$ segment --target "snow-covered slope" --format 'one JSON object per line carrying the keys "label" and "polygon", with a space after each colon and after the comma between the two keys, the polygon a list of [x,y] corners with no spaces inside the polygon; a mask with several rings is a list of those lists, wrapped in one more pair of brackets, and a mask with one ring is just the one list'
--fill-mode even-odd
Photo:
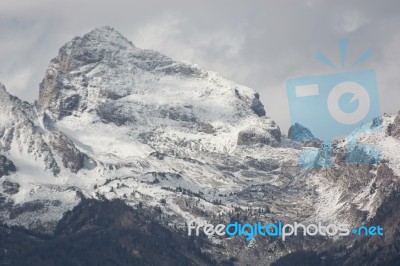
{"label": "snow-covered slope", "polygon": [[10,171],[2,177],[2,197],[0,214],[3,220],[10,224],[22,225],[28,227],[45,229],[47,227],[52,228],[57,220],[61,218],[63,213],[78,203],[79,199],[71,188],[59,186],[65,183],[64,173],[69,174],[69,169],[64,169],[62,161],[68,146],[61,150],[56,148],[55,134],[44,129],[38,119],[35,108],[28,103],[8,94],[4,86],[0,83],[0,103],[2,107],[2,112],[0,116],[0,145],[1,153],[15,165],[15,171]]}
{"label": "snow-covered slope", "polygon": [[[254,90],[234,83],[196,66],[177,62],[157,52],[137,48],[119,33],[110,27],[101,27],[83,36],[75,38],[61,48],[58,56],[52,60],[41,85],[39,99],[34,106],[20,101],[14,97],[12,102],[24,116],[14,123],[19,125],[17,139],[11,139],[9,133],[15,128],[9,127],[5,117],[2,152],[16,164],[17,172],[8,178],[19,185],[18,193],[9,196],[5,193],[9,208],[5,208],[3,217],[7,217],[13,206],[28,204],[41,198],[45,201],[56,195],[51,190],[68,191],[75,195],[60,199],[65,204],[64,208],[58,208],[59,213],[50,217],[43,215],[48,209],[38,215],[31,215],[30,220],[37,219],[37,223],[11,216],[7,223],[21,224],[28,227],[47,219],[57,221],[63,213],[79,201],[76,191],[88,197],[124,198],[133,205],[143,202],[149,205],[159,205],[159,200],[167,198],[169,212],[187,216],[176,204],[176,189],[183,189],[204,195],[205,205],[213,207],[210,203],[218,198],[218,194],[229,194],[242,188],[249,178],[240,174],[234,175],[221,168],[236,167],[235,154],[244,146],[255,145],[269,149],[274,154],[270,146],[279,146],[281,134],[278,126],[266,116],[258,95]],[[253,182],[262,182],[262,176],[258,176]],[[282,161],[283,157],[279,152],[277,161]],[[225,165],[229,159],[232,166]],[[36,192],[36,186],[40,186],[41,190]],[[3,87],[4,94],[10,97]]]}

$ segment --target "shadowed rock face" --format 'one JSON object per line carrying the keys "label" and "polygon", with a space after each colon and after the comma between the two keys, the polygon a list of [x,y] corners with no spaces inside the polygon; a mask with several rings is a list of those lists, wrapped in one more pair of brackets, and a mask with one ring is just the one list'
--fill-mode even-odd
{"label": "shadowed rock face", "polygon": [[254,130],[249,129],[244,131],[239,132],[237,143],[239,145],[247,145],[262,144],[266,145],[277,146],[278,144],[278,140],[271,134],[267,131],[263,132],[258,132]]}
{"label": "shadowed rock face", "polygon": [[248,145],[248,146],[257,144],[274,146],[278,146],[281,141],[281,132],[279,127],[271,119],[265,118],[257,127],[251,126],[244,130],[239,132],[237,141],[237,145]]}
{"label": "shadowed rock face", "polygon": [[11,171],[12,172],[15,172],[16,170],[16,168],[13,162],[9,160],[6,156],[0,155],[0,177],[5,175],[9,175]]}
{"label": "shadowed rock face", "polygon": [[309,129],[298,123],[296,123],[290,127],[288,133],[288,138],[292,140],[299,141],[303,142],[309,140],[314,139],[314,136]]}
{"label": "shadowed rock face", "polygon": [[322,146],[322,141],[314,137],[314,136],[310,130],[302,125],[298,123],[296,123],[290,127],[288,131],[288,138],[292,140],[301,142],[303,143],[305,147],[314,147],[318,148]]}
{"label": "shadowed rock face", "polygon": [[265,116],[266,114],[264,107],[264,106],[259,99],[259,94],[258,93],[254,94],[255,97],[253,98],[251,107],[255,114],[256,114],[261,117],[261,116]]}
{"label": "shadowed rock face", "polygon": [[50,144],[53,148],[60,156],[64,167],[70,169],[72,173],[76,173],[83,168],[84,164],[84,154],[79,151],[75,146],[72,141],[71,141],[61,133],[56,132],[50,139]]}
{"label": "shadowed rock face", "polygon": [[3,191],[4,193],[12,195],[13,194],[17,194],[19,191],[19,187],[21,186],[17,183],[14,183],[9,181],[5,181],[2,183]]}
{"label": "shadowed rock face", "polygon": [[387,132],[389,136],[392,136],[398,139],[400,139],[400,112],[399,112],[394,120],[394,122],[393,123],[389,125]]}

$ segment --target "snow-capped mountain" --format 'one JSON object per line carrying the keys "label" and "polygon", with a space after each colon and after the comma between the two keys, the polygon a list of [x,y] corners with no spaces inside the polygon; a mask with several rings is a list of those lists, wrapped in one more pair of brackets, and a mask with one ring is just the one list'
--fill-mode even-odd
{"label": "snow-capped mountain", "polygon": [[[358,134],[357,139],[362,143],[372,145],[382,151],[382,161],[364,165],[346,163],[345,156],[350,151],[345,139],[334,141],[334,166],[330,169],[302,169],[297,166],[299,153],[309,149],[318,150],[321,143],[315,139],[311,142],[303,142],[302,135],[312,136],[311,132],[300,125],[293,126],[288,138],[282,136],[279,127],[267,116],[258,94],[254,90],[225,79],[217,74],[190,64],[178,62],[155,51],[137,48],[113,28],[101,27],[73,40],[61,47],[58,55],[51,61],[39,90],[39,99],[32,105],[8,94],[4,87],[0,85],[0,101],[2,108],[0,120],[1,208],[1,221],[9,225],[19,225],[35,231],[51,233],[66,212],[71,210],[84,198],[99,200],[118,199],[135,208],[142,206],[159,210],[162,214],[160,219],[171,227],[184,228],[186,221],[192,219],[203,221],[228,220],[233,212],[245,214],[247,220],[275,220],[305,222],[326,221],[356,225],[366,224],[374,218],[379,208],[389,196],[399,191],[400,162],[399,115],[384,115],[381,129]],[[291,252],[301,250],[323,250],[336,243],[350,245],[354,242],[354,237],[345,241],[330,238],[280,244],[275,241],[254,239],[251,243],[235,240],[210,238],[211,243],[223,248],[209,247],[208,251],[217,262],[235,257],[239,265],[245,263],[266,265]],[[358,154],[364,154],[358,145],[350,147]],[[364,127],[375,127],[373,121]]]}

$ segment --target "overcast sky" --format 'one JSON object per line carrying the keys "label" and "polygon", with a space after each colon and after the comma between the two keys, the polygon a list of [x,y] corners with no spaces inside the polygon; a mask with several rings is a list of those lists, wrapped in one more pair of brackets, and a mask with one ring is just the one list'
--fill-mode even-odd
{"label": "overcast sky", "polygon": [[[56,56],[60,47],[75,36],[80,36],[98,26],[109,25],[118,30],[139,47],[157,50],[175,59],[198,64],[206,69],[218,72],[224,77],[253,88],[259,92],[267,113],[286,131],[289,124],[288,107],[284,83],[288,78],[314,75],[361,69],[374,68],[377,74],[382,112],[397,112],[400,108],[400,1],[368,1],[364,0],[330,1],[303,0],[283,1],[262,1],[240,0],[213,1],[203,0],[169,1],[165,0],[151,1],[116,0],[112,1],[74,1],[38,0],[33,1],[3,0],[0,7],[0,82],[4,83],[10,92],[25,100],[32,102],[38,95],[38,86],[51,59]],[[341,65],[338,43],[342,37],[349,40],[348,62],[352,62],[367,49],[373,50],[373,56],[356,68],[331,69],[314,59],[317,51],[324,52],[332,61]]]}

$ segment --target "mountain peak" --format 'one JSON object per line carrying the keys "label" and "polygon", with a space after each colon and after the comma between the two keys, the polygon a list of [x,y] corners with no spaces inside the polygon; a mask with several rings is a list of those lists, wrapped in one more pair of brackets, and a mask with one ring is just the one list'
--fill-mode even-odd
{"label": "mountain peak", "polygon": [[4,97],[5,96],[8,98],[10,95],[7,90],[4,84],[0,83],[0,97],[1,95],[3,99]]}
{"label": "mountain peak", "polygon": [[[134,106],[147,106],[139,112],[150,112],[150,106],[154,107],[153,113],[159,113],[160,117],[176,117],[176,115],[169,115],[171,106],[181,109],[182,106],[192,104],[195,109],[182,108],[186,120],[190,116],[201,117],[205,120],[215,120],[217,116],[226,121],[231,119],[235,116],[246,117],[250,115],[265,116],[265,111],[257,93],[253,90],[224,79],[218,75],[204,70],[196,66],[176,61],[156,51],[137,48],[119,32],[108,26],[104,26],[93,30],[81,37],[76,37],[61,48],[57,57],[52,60],[40,87],[39,104],[58,118],[72,115],[74,111],[83,112],[91,112],[95,110],[103,120],[109,120],[110,116],[106,119],[104,114],[113,114],[113,121],[122,120],[119,124],[144,118],[133,118],[133,114],[128,112],[126,105],[130,105],[134,101],[141,103]],[[118,105],[113,107],[124,113],[119,115],[120,119],[115,119],[116,111],[108,110],[105,105]],[[164,106],[167,110],[160,111],[159,106]],[[121,103],[115,104],[121,98]]]}
{"label": "mountain peak", "polygon": [[6,101],[8,102],[9,96],[10,96],[5,87],[1,82],[0,85],[0,101],[4,106],[4,100],[7,99]]}
{"label": "mountain peak", "polygon": [[0,82],[0,90],[2,91],[6,90],[5,86],[3,86],[5,85]]}
{"label": "mountain peak", "polygon": [[112,62],[114,59],[114,55],[132,51],[136,49],[132,42],[130,41],[119,32],[110,26],[104,26],[96,28],[82,36],[75,37],[69,42],[64,45],[60,48],[58,56],[53,59],[50,64],[49,71],[45,75],[53,78],[54,73],[59,70],[63,73],[67,73],[78,69],[83,66],[95,63],[96,64],[102,61],[107,62]]}
{"label": "mountain peak", "polygon": [[92,33],[96,32],[100,33],[104,33],[111,32],[121,35],[116,29],[110,26],[101,26],[96,28],[95,28],[88,33]]}
{"label": "mountain peak", "polygon": [[83,36],[82,39],[87,39],[103,43],[118,44],[123,44],[127,45],[131,47],[134,47],[134,45],[118,31],[112,27],[108,26],[103,26],[96,28],[91,31]]}
{"label": "mountain peak", "polygon": [[306,127],[296,122],[296,123],[292,125],[289,129],[288,134],[288,138],[297,141],[305,141],[309,140],[314,139],[314,136],[310,130]]}

